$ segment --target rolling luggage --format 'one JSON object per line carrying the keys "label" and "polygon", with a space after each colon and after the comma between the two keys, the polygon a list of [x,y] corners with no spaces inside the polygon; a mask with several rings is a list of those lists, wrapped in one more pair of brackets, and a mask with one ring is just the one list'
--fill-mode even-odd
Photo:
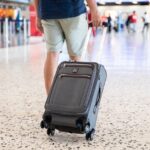
{"label": "rolling luggage", "polygon": [[43,119],[41,122],[41,128],[47,128],[47,135],[54,135],[56,129],[60,131],[73,133],[86,134],[86,140],[92,140],[94,135],[99,106],[107,75],[104,66],[97,63],[91,62],[62,62],[58,67],[54,79],[51,91],[49,94],[45,104],[45,111],[43,115]]}

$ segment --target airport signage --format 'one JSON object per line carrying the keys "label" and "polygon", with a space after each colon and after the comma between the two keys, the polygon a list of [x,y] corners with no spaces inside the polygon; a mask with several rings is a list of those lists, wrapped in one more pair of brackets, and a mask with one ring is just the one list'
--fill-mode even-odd
{"label": "airport signage", "polygon": [[31,0],[5,0],[5,2],[9,2],[22,3],[26,3],[27,4],[31,2]]}

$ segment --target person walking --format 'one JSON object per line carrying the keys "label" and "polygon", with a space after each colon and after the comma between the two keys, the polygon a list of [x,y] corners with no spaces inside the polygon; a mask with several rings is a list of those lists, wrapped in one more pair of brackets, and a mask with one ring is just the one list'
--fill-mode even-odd
{"label": "person walking", "polygon": [[130,32],[130,28],[131,24],[130,26],[131,22],[132,15],[131,14],[127,16],[126,23],[126,27],[128,32]]}
{"label": "person walking", "polygon": [[110,15],[110,13],[107,19],[108,32],[111,33],[112,27],[112,19]]}
{"label": "person walking", "polygon": [[[82,53],[84,43],[88,29],[88,22],[86,16],[86,7],[84,3],[84,0],[34,0],[34,3],[36,11],[37,28],[42,32],[43,32],[45,37],[47,50],[47,54],[44,67],[44,72],[45,86],[47,94],[50,92],[54,76],[58,63],[59,54],[63,45],[64,41],[66,41],[68,53],[71,60],[76,61],[80,61]],[[88,5],[90,9],[92,20],[93,25],[97,27],[98,26],[100,25],[100,16],[95,0],[86,0]]]}
{"label": "person walking", "polygon": [[142,16],[143,20],[143,24],[144,23],[142,32],[144,33],[146,31],[148,33],[150,25],[150,17],[147,12],[145,12],[143,18]]}
{"label": "person walking", "polygon": [[136,11],[133,11],[132,15],[131,16],[130,26],[130,30],[133,30],[131,31],[136,32],[136,28],[137,20],[137,16]]}

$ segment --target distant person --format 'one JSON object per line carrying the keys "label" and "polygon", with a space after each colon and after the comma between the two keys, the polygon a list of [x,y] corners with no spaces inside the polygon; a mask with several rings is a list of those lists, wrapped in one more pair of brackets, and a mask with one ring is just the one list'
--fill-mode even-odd
{"label": "distant person", "polygon": [[130,27],[132,15],[128,15],[127,18],[126,23],[126,27],[129,33],[130,30]]}
{"label": "distant person", "polygon": [[114,30],[117,32],[122,31],[124,28],[123,20],[121,15],[120,15],[116,16],[116,17],[114,21]]}
{"label": "distant person", "polygon": [[142,16],[143,21],[144,25],[143,23],[143,28],[142,32],[144,33],[146,30],[148,32],[149,31],[150,23],[150,16],[146,13],[148,12],[145,12],[143,18]]}
{"label": "distant person", "polygon": [[107,19],[108,32],[110,33],[112,29],[112,19],[110,15],[110,13]]}
{"label": "distant person", "polygon": [[134,10],[131,16],[130,30],[134,32],[136,32],[137,18],[136,10],[135,12]]}
{"label": "distant person", "polygon": [[19,9],[17,9],[17,14],[15,20],[15,27],[16,33],[20,33],[19,32],[21,28],[21,21],[20,23],[21,15],[21,10]]}
{"label": "distant person", "polygon": [[115,32],[118,32],[119,30],[119,17],[117,16],[114,21],[114,27],[113,28]]}
{"label": "distant person", "polygon": [[0,21],[1,26],[0,24],[1,28],[0,31],[2,35],[4,32],[4,26],[5,22],[4,24],[5,20],[5,16],[3,16],[5,15],[1,16]]}

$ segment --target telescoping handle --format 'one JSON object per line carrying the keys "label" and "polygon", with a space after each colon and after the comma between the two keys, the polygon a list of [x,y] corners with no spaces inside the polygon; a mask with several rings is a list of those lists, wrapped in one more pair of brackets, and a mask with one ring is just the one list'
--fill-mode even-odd
{"label": "telescoping handle", "polygon": [[97,42],[98,46],[98,51],[96,56],[95,61],[98,62],[101,60],[101,56],[104,50],[105,41],[107,30],[107,28],[106,27],[102,29],[102,32],[101,37],[98,43]]}
{"label": "telescoping handle", "polygon": [[[105,44],[104,44],[106,36],[107,30],[107,28],[103,28],[102,30],[102,34],[98,35],[97,35],[93,38],[100,38],[99,42],[96,44],[98,44],[97,47],[98,49],[97,54],[95,60],[97,62],[99,62],[101,58],[101,54],[103,53],[104,47]],[[88,47],[88,42],[89,44],[90,37],[92,33],[92,27],[89,27],[85,41],[83,46],[83,50],[81,58],[82,61],[86,60],[86,56]]]}
{"label": "telescoping handle", "polygon": [[88,45],[88,44],[92,30],[91,26],[88,30],[86,38],[84,43],[83,50],[81,58],[81,60],[84,60],[85,58]]}

